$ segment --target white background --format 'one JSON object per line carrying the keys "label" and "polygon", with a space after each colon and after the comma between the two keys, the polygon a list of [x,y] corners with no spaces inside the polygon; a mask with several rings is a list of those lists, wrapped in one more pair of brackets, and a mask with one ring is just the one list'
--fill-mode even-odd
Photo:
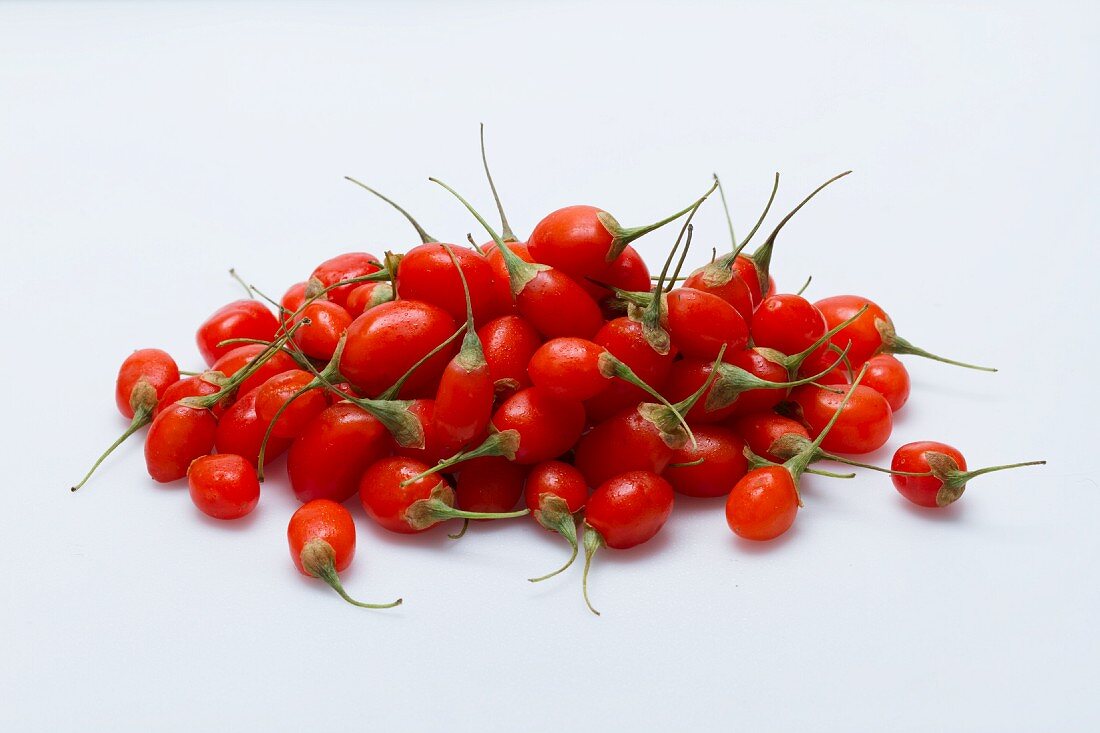
{"label": "white background", "polygon": [[[7,730],[468,730],[1095,730],[1099,724],[1096,432],[1098,181],[1098,15],[1094,6],[1059,3],[759,3],[667,6],[632,2],[613,5],[433,4],[5,4],[0,7],[0,239],[3,251],[3,466],[0,728]],[[476,224],[426,176],[441,176],[490,210],[477,153],[477,122],[485,121],[497,180],[521,236],[547,211],[573,202],[602,205],[628,225],[647,222],[699,195],[715,169],[723,174],[742,233],[763,204],[774,169],[784,174],[777,212],[838,170],[855,169],[792,222],[776,251],[775,274],[790,289],[813,273],[812,297],[855,291],[882,302],[907,338],[946,354],[1001,366],[993,376],[910,359],[914,390],[889,445],[930,437],[961,446],[973,466],[1047,457],[1048,467],[982,478],[948,511],[913,509],[878,475],[843,483],[810,478],[796,528],[778,542],[749,548],[728,533],[719,502],[680,500],[666,531],[644,548],[599,556],[591,580],[601,619],[582,606],[579,571],[536,587],[523,580],[561,561],[565,544],[526,521],[477,527],[456,544],[441,529],[413,539],[382,534],[354,506],[361,547],[345,585],[366,600],[407,599],[398,611],[356,610],[292,568],[283,532],[295,504],[283,479],[267,483],[257,512],[234,525],[203,518],[181,485],[159,486],[145,476],[139,440],[125,447],[78,496],[67,488],[123,425],[111,401],[117,362],[135,347],[161,346],[196,368],[193,328],[219,304],[240,296],[228,266],[277,293],[341,250],[406,248],[416,240],[397,214],[340,178],[357,174],[408,205],[434,234],[459,242]],[[696,264],[727,241],[717,205],[698,216]],[[642,242],[651,262],[671,243],[665,231]]]}

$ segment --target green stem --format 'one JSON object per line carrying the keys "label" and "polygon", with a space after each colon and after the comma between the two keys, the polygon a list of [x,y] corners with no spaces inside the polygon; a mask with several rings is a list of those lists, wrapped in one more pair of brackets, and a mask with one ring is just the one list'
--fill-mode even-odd
{"label": "green stem", "polygon": [[[854,315],[826,332],[803,351],[789,356],[775,350],[757,346],[756,351],[770,360],[786,368],[790,377],[796,377],[801,364],[835,335],[859,318],[870,306],[865,304]],[[845,353],[850,345],[844,349]]]}
{"label": "green stem", "polygon": [[510,288],[514,298],[519,295],[530,281],[549,268],[544,265],[525,262],[509,248],[505,244],[501,237],[475,209],[459,194],[452,188],[434,177],[428,180],[441,186],[461,202],[490,235],[504,261],[506,267],[509,274]]}
{"label": "green stem", "polygon": [[448,534],[448,538],[453,540],[457,540],[463,537],[466,533],[469,527],[470,523],[470,519],[463,519],[463,523],[459,532],[451,534],[451,533]]}
{"label": "green stem", "polygon": [[153,407],[147,406],[139,406],[135,411],[130,424],[126,429],[97,459],[81,480],[70,488],[72,492],[79,490],[90,478],[104,460],[134,433],[142,427],[152,422]]}
{"label": "green stem", "polygon": [[401,604],[404,600],[400,598],[393,602],[385,604],[369,604],[358,601],[350,597],[343,587],[335,567],[335,551],[327,541],[317,539],[307,543],[301,552],[300,559],[303,568],[312,576],[323,580],[339,594],[344,600],[353,605],[364,608],[377,609],[391,608]]}
{"label": "green stem", "polygon": [[716,180],[702,196],[690,205],[679,211],[655,223],[639,227],[623,228],[609,212],[602,211],[597,214],[597,219],[613,237],[606,258],[607,263],[615,261],[630,242],[663,226],[698,208],[719,185]]}
{"label": "green stem", "polygon": [[230,276],[235,280],[243,287],[250,298],[255,299],[255,294],[251,286],[246,283],[239,275],[234,268],[230,268],[229,271]]}
{"label": "green stem", "polygon": [[585,561],[582,579],[582,589],[584,600],[589,610],[595,615],[600,616],[600,612],[594,608],[590,600],[588,590],[588,577],[593,557],[595,553],[600,547],[605,546],[605,541],[601,534],[586,523],[584,524],[583,541],[585,553]]}
{"label": "green stem", "polygon": [[780,221],[764,243],[750,256],[756,268],[762,293],[767,293],[769,282],[769,270],[772,253],[776,239],[780,231],[795,214],[822,190],[832,183],[850,174],[852,171],[845,171],[820,185],[805,198]]}
{"label": "green stem", "polygon": [[371,187],[354,178],[346,175],[345,179],[361,187],[379,198],[389,204],[405,217],[415,229],[420,237],[423,244],[435,243],[438,241],[428,234],[418,222],[402,207],[395,202]]}
{"label": "green stem", "polygon": [[444,341],[423,356],[408,369],[397,381],[378,396],[377,400],[392,400],[396,398],[406,381],[411,377],[413,373],[434,356],[439,353],[452,343],[458,336],[463,334],[467,329],[467,325],[463,324],[450,336]]}
{"label": "green stem", "polygon": [[[686,235],[690,247],[691,223],[698,207],[694,207],[688,215],[663,266],[655,287],[651,293],[629,293],[614,289],[617,296],[630,302],[631,297],[636,297],[635,305],[645,305],[639,319],[646,341],[658,353],[663,355],[668,354],[671,347],[670,336],[661,323],[663,319],[665,304],[663,297],[668,270]],[[683,256],[680,261],[682,265]]]}
{"label": "green stem", "polygon": [[228,396],[235,392],[239,385],[251,376],[270,359],[273,355],[287,344],[298,329],[311,324],[310,318],[303,318],[261,352],[225,382],[216,393],[199,397],[188,397],[181,399],[179,403],[195,409],[211,409]]}
{"label": "green stem", "polygon": [[492,433],[478,446],[470,450],[457,453],[415,476],[405,480],[400,485],[404,487],[428,476],[444,471],[453,466],[466,461],[482,457],[504,457],[510,460],[514,459],[520,443],[520,434],[515,430],[511,429]]}
{"label": "green stem", "polygon": [[414,528],[423,529],[443,521],[454,519],[469,519],[488,520],[517,518],[529,514],[528,509],[511,512],[474,512],[457,509],[449,504],[434,496],[430,498],[417,501],[406,513],[406,518]]}
{"label": "green stem", "polygon": [[884,341],[884,349],[885,353],[914,355],[947,364],[980,371],[995,373],[999,369],[959,361],[934,354],[914,345],[902,337],[893,334],[888,342]]}
{"label": "green stem", "polygon": [[[790,472],[795,481],[796,491],[798,480],[812,462],[824,439],[839,419],[844,409],[868,369],[865,363],[834,413],[815,439],[798,454],[790,458],[783,464]],[[801,506],[801,500],[799,496],[799,503]]]}
{"label": "green stem", "polygon": [[[713,177],[717,186],[729,233],[731,243],[731,247],[735,250],[737,247],[737,240],[731,215],[728,205],[723,186],[717,173],[713,173]],[[712,258],[712,263],[715,258],[716,254]]]}
{"label": "green stem", "polygon": [[773,186],[768,199],[767,203],[751,231],[746,238],[740,245],[736,245],[730,257],[729,261],[730,267],[736,258],[746,247],[760,228],[768,215],[776,197],[779,184],[780,175],[778,171],[774,175]]}
{"label": "green stem", "polygon": [[485,145],[484,124],[480,124],[480,134],[481,154],[484,168],[501,221],[501,231],[502,239],[506,242],[516,242],[518,240],[510,226],[503,207],[488,164]]}
{"label": "green stem", "polygon": [[796,293],[796,295],[801,296],[807,289],[811,283],[814,276],[810,275]]}
{"label": "green stem", "polygon": [[716,381],[716,387],[711,392],[704,405],[705,410],[713,412],[727,407],[738,399],[745,392],[762,389],[772,389],[791,388],[814,382],[830,372],[841,363],[847,352],[847,348],[840,358],[819,373],[804,378],[778,382],[766,380],[738,366],[722,363],[715,368],[720,374],[721,379]]}
{"label": "green stem", "polygon": [[564,565],[557,569],[545,575],[528,579],[531,583],[541,582],[558,575],[570,567],[576,559],[578,555],[578,545],[575,520],[572,515],[564,514],[560,516],[559,520],[551,529],[562,535],[571,545],[571,555]]}
{"label": "green stem", "polygon": [[465,334],[461,348],[454,360],[469,373],[481,367],[487,366],[482,344],[477,334],[474,319],[471,296],[467,280],[454,252],[449,244],[442,244],[458,273],[464,294],[466,311]]}
{"label": "green stem", "polygon": [[983,468],[970,471],[959,471],[960,476],[967,482],[971,479],[978,476],[994,472],[1024,467],[1044,465],[1048,462],[1044,460],[1032,461],[1001,465]]}

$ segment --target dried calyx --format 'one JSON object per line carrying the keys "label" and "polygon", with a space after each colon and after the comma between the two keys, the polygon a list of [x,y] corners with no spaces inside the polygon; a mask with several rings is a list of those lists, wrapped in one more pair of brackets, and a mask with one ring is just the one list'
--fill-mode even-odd
{"label": "dried calyx", "polygon": [[[666,259],[653,290],[648,292],[628,291],[609,286],[619,301],[626,304],[629,318],[641,325],[643,336],[649,345],[659,354],[667,355],[671,347],[671,340],[667,328],[667,293],[671,291],[678,277],[690,247],[693,233],[692,220],[698,208],[698,206],[691,209]],[[675,270],[669,276],[669,269],[680,247],[682,241],[684,245]]]}
{"label": "dried calyx", "polygon": [[411,528],[418,530],[426,529],[440,522],[452,519],[504,519],[524,516],[530,512],[526,509],[514,512],[470,512],[454,508],[455,497],[453,490],[445,481],[440,481],[431,491],[428,498],[419,500],[410,505],[405,512],[405,518]]}
{"label": "dried calyx", "polygon": [[597,214],[597,218],[604,227],[612,236],[612,241],[605,259],[609,262],[616,260],[630,242],[671,222],[690,212],[696,211],[717,187],[718,184],[716,180],[701,197],[685,208],[655,223],[643,226],[628,228],[623,228],[609,212],[602,211]]}
{"label": "dried calyx", "polygon": [[720,350],[710,374],[703,384],[693,393],[679,402],[672,404],[643,403],[636,408],[641,416],[657,428],[664,443],[674,449],[679,449],[689,441],[693,446],[697,445],[694,435],[684,416],[689,413],[697,402],[713,383],[717,375],[717,366],[721,364],[726,348],[724,344]]}

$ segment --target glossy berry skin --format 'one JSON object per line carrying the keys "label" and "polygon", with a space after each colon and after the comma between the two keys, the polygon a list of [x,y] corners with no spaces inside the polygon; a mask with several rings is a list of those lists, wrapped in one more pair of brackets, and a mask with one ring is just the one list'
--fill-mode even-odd
{"label": "glossy berry skin", "polygon": [[392,438],[379,421],[356,405],[343,402],[328,407],[310,422],[290,447],[287,462],[287,471],[295,498],[304,503],[322,498],[343,503],[357,492],[360,477],[368,467],[392,451]]}
{"label": "glossy berry skin", "polygon": [[[276,420],[271,430],[272,434],[286,438],[295,438],[304,430],[307,424],[328,407],[328,401],[321,388],[313,388],[304,392],[291,402],[295,394],[313,382],[313,376],[307,372],[295,369],[276,375],[263,384],[258,390],[256,397],[256,412],[261,421],[266,424]],[[279,410],[290,401],[290,404],[278,415]]]}
{"label": "glossy berry skin", "polygon": [[250,513],[257,505],[260,494],[260,488],[255,469],[252,464],[240,456],[232,454],[205,455],[192,462],[187,470],[190,496],[195,506],[205,514],[216,519],[230,520],[240,518]]}
{"label": "glossy berry skin", "polygon": [[484,362],[465,361],[461,352],[445,368],[436,391],[435,404],[435,426],[445,455],[450,455],[480,443],[485,436],[493,411],[495,387],[488,364]]}
{"label": "glossy berry skin", "polygon": [[748,343],[749,333],[745,320],[730,304],[713,294],[691,288],[681,287],[674,290],[667,295],[668,330],[672,341],[685,357],[714,360],[724,344],[729,352],[743,350]]}
{"label": "glossy berry skin", "polygon": [[[181,400],[190,397],[199,397],[208,396],[219,392],[220,387],[207,379],[202,375],[196,375],[183,378],[169,386],[164,392],[154,412],[154,418],[167,408]],[[226,408],[224,401],[212,408],[215,415],[220,415]]]}
{"label": "glossy berry skin", "polygon": [[[788,381],[788,376],[785,368],[768,359],[753,349],[745,349],[727,355],[724,361],[738,367],[763,380],[773,382]],[[781,387],[772,389],[768,388],[749,390],[741,393],[728,409],[728,415],[735,417],[771,409],[785,399],[789,393],[789,388]]]}
{"label": "glossy berry skin", "polygon": [[541,272],[532,279],[516,297],[517,313],[531,323],[544,339],[566,336],[592,338],[603,325],[603,316],[598,304],[576,282],[560,271],[551,269]]}
{"label": "glossy berry skin", "polygon": [[769,449],[783,435],[792,433],[810,439],[809,432],[803,424],[797,421],[770,411],[764,411],[743,416],[734,420],[732,426],[754,453],[773,462],[782,463],[784,459],[771,453]]}
{"label": "glossy berry skin", "polygon": [[383,303],[392,301],[396,298],[392,285],[387,282],[368,282],[356,286],[347,297],[344,307],[352,318],[356,318],[372,308]]}
{"label": "glossy berry skin", "polygon": [[436,429],[445,456],[474,446],[484,438],[489,421],[493,416],[493,400],[495,392],[492,375],[488,372],[488,365],[483,364],[471,371],[467,371],[452,361],[443,372],[436,393]]}
{"label": "glossy berry skin", "polygon": [[535,513],[541,511],[548,497],[557,497],[565,503],[570,513],[576,513],[584,507],[589,495],[588,484],[579,470],[572,465],[561,461],[545,461],[532,467],[528,475],[524,489],[525,504],[536,518]]}
{"label": "glossy berry skin", "polygon": [[[659,354],[646,341],[640,324],[624,316],[605,323],[593,340],[632,369],[638,377],[654,389],[663,394],[669,379],[677,353],[673,347],[668,354]],[[638,387],[619,380],[613,380],[609,387],[597,396],[586,401],[585,407],[591,422],[601,422],[652,398]]]}
{"label": "glossy berry skin", "polygon": [[[942,453],[953,459],[960,471],[967,471],[967,465],[965,459],[959,450],[949,445],[934,441],[919,441],[906,444],[898,448],[891,461],[891,470],[915,473],[928,473],[932,469],[925,456],[926,452]],[[943,484],[941,480],[934,476],[903,476],[893,475],[891,479],[895,487],[901,495],[913,503],[923,507],[936,508],[940,506],[937,501],[939,491]]]}
{"label": "glossy berry skin", "polygon": [[643,381],[659,391],[670,373],[676,354],[675,350],[663,355],[655,351],[646,341],[640,324],[626,317],[622,317],[606,322],[592,341],[607,349],[613,355],[629,366]]}
{"label": "glossy berry skin", "polygon": [[463,463],[459,472],[455,488],[455,506],[462,510],[478,512],[508,512],[513,510],[523,494],[524,486],[530,467],[510,461],[503,457],[489,456],[471,460]]}
{"label": "glossy berry skin", "polygon": [[613,241],[613,236],[597,217],[603,210],[592,206],[576,205],[556,210],[545,217],[535,226],[527,240],[528,249],[535,261],[546,264],[579,280],[587,276],[595,276],[604,271],[608,264],[606,258]]}
{"label": "glossy berry skin", "polygon": [[[563,336],[575,336],[590,339],[603,325],[603,317],[599,305],[578,282],[563,272],[551,267],[539,272],[525,284],[520,292],[512,294],[508,270],[504,259],[494,246],[487,257],[496,279],[502,312],[515,312],[531,324],[543,338],[552,338]],[[513,243],[506,243],[507,248],[526,262],[531,262],[529,254]]]}
{"label": "glossy berry skin", "polygon": [[[497,312],[502,315],[514,314],[516,310],[515,297],[512,293],[508,270],[495,242],[490,241],[482,246],[482,250],[493,271],[496,307]],[[526,245],[520,242],[506,242],[505,246],[523,262],[531,263],[534,261]]]}
{"label": "glossy berry skin", "polygon": [[798,354],[814,344],[827,330],[825,319],[821,314],[808,300],[793,294],[778,294],[767,297],[763,300],[752,315],[751,324],[752,338],[755,346],[773,349],[787,355]]}
{"label": "glossy berry skin", "polygon": [[354,522],[349,511],[339,503],[324,499],[319,499],[309,502],[298,508],[292,516],[288,528],[288,540],[292,559],[299,572],[308,577],[315,577],[302,565],[302,551],[311,541],[325,541],[334,551],[334,567],[337,572],[345,570],[350,564],[354,556],[356,544],[356,535]]}
{"label": "glossy berry skin", "polygon": [[563,337],[547,341],[531,356],[527,373],[534,384],[559,398],[577,401],[583,401],[595,396],[611,385],[611,379],[600,372],[600,357],[607,351],[594,342],[579,338]]}
{"label": "glossy berry skin", "polygon": [[239,338],[249,338],[270,341],[274,339],[279,326],[278,322],[270,310],[257,300],[238,300],[221,307],[201,324],[196,333],[196,340],[199,350],[207,365],[211,365],[220,357],[240,344],[218,345],[224,340]]}
{"label": "glossy berry skin", "polygon": [[177,364],[167,352],[159,349],[142,349],[133,352],[121,364],[116,380],[115,397],[119,412],[127,419],[132,419],[135,414],[130,399],[135,386],[140,380],[153,387],[159,401],[169,386],[180,380]]}
{"label": "glossy berry skin", "polygon": [[875,325],[877,320],[892,328],[892,321],[881,307],[862,296],[840,295],[817,301],[814,305],[820,311],[826,322],[828,328],[832,328],[852,317],[866,304],[869,308],[854,321],[831,337],[830,342],[842,349],[852,342],[848,357],[856,369],[882,348],[883,344],[882,337]]}
{"label": "glossy berry skin", "polygon": [[756,541],[767,541],[780,536],[792,526],[798,511],[798,495],[794,479],[786,468],[777,466],[754,469],[739,480],[730,493],[726,505],[726,519],[731,530],[741,538]]}
{"label": "glossy berry skin", "polygon": [[[708,498],[726,496],[748,469],[748,462],[743,453],[745,443],[733,430],[720,426],[706,425],[697,427],[693,430],[697,445],[692,445],[690,441],[683,447],[674,451],[669,465],[662,474],[676,492],[688,496]],[[703,463],[692,466],[681,466],[675,465],[693,462],[703,458]]]}
{"label": "glossy berry skin", "polygon": [[491,421],[498,431],[515,430],[519,433],[520,443],[515,456],[515,462],[522,464],[533,464],[556,458],[567,452],[580,437],[585,425],[585,413],[583,405],[579,402],[561,399],[536,386],[519,391],[508,398],[496,409]]}
{"label": "glossy berry skin", "polygon": [[[459,323],[466,319],[465,295],[458,272],[446,249],[440,243],[428,243],[414,247],[402,257],[397,274],[397,293],[400,298],[433,304],[446,312]],[[498,314],[494,271],[484,256],[466,246],[448,245],[453,252],[468,283],[475,323],[483,324]]]}
{"label": "glossy berry skin", "polygon": [[[381,269],[377,259],[374,255],[363,252],[352,252],[342,254],[325,261],[318,265],[310,276],[310,280],[316,280],[323,288],[331,286],[338,282],[371,274]],[[356,288],[357,284],[349,284],[333,288],[326,293],[324,297],[329,301],[343,306],[351,292]]]}
{"label": "glossy berry skin", "polygon": [[[255,388],[242,396],[219,417],[214,436],[214,446],[218,453],[232,453],[240,456],[255,466],[258,462],[260,449],[269,423],[261,419],[256,412],[256,399],[260,388]],[[291,439],[272,434],[268,441],[264,454],[265,465],[283,453],[290,447]]]}
{"label": "glossy berry skin", "polygon": [[613,292],[593,280],[627,291],[645,292],[653,288],[650,272],[644,260],[634,247],[627,245],[616,260],[606,265],[603,271],[589,279],[583,278],[576,280],[597,303],[612,296]]}
{"label": "glossy berry skin", "polygon": [[145,443],[145,457],[148,472],[154,480],[164,483],[184,478],[192,461],[211,452],[213,448],[217,421],[211,410],[191,408],[177,403],[163,408],[151,424]]}
{"label": "glossy berry skin", "polygon": [[[909,374],[903,363],[891,354],[878,354],[865,361],[866,371],[861,383],[880,393],[887,401],[893,412],[897,412],[908,400],[911,384]],[[847,370],[841,365],[818,380],[820,384],[845,385],[849,383]]]}
{"label": "glossy berry skin", "polygon": [[775,280],[769,276],[769,285],[767,293],[761,293],[758,270],[753,260],[744,255],[738,255],[734,261],[733,268],[747,286],[752,296],[754,305],[758,304],[766,297],[775,293]]}
{"label": "glossy berry skin", "polygon": [[713,263],[692,273],[683,283],[684,287],[707,292],[720,298],[730,304],[742,317],[747,324],[752,317],[755,304],[751,290],[737,271]]}
{"label": "glossy berry skin", "polygon": [[531,386],[527,368],[532,356],[541,344],[542,340],[537,331],[529,323],[519,316],[507,315],[495,319],[478,329],[477,333],[497,392],[506,395],[523,388]]}
{"label": "glossy berry skin", "polygon": [[401,446],[394,441],[393,451],[396,455],[414,459],[430,465],[437,463],[450,455],[444,451],[443,441],[438,431],[435,416],[435,399],[418,399],[410,401],[407,410],[416,417],[421,424],[424,436],[423,446],[417,447]]}
{"label": "glossy berry skin", "polygon": [[[431,304],[408,300],[400,300],[376,306],[353,321],[347,332],[347,339],[341,362],[341,371],[351,384],[368,396],[377,396],[392,385],[423,356],[447,340],[458,329],[455,320],[445,311]],[[417,369],[406,382],[401,397],[432,395],[442,372],[458,348],[453,342]]]}
{"label": "glossy berry skin", "polygon": [[[277,374],[299,367],[287,351],[280,349],[272,354],[269,358],[238,386],[237,393],[242,395],[250,392]],[[226,377],[231,377],[251,363],[255,358],[266,350],[266,346],[259,344],[244,344],[221,356],[212,366],[210,370],[219,372]]]}
{"label": "glossy berry skin", "polygon": [[284,311],[283,315],[293,314],[303,305],[306,298],[307,282],[299,282],[289,287],[280,300],[280,307]]}
{"label": "glossy berry skin", "polygon": [[[843,409],[838,420],[821,445],[827,451],[852,454],[863,454],[875,451],[886,443],[892,431],[892,412],[883,395],[860,383],[855,387],[851,397]],[[813,385],[804,385],[793,390],[790,397],[801,408],[802,418],[812,436],[817,436],[837,410],[845,396],[843,392],[839,393],[829,391]]]}
{"label": "glossy berry skin", "polygon": [[341,337],[352,323],[352,317],[341,305],[329,300],[318,299],[306,306],[299,315],[291,319],[292,326],[306,319],[310,320],[309,324],[298,327],[291,337],[294,342],[307,356],[327,362],[334,354]]}
{"label": "glossy berry skin", "polygon": [[630,408],[597,425],[583,436],[576,445],[574,465],[579,469],[591,486],[597,486],[617,475],[631,471],[642,470],[661,475],[671,460],[674,449],[665,443],[656,425],[642,416],[637,408]]}
{"label": "glossy berry skin", "polygon": [[438,475],[429,475],[402,487],[402,482],[428,470],[429,466],[414,459],[395,456],[378,460],[363,473],[359,485],[359,495],[366,513],[385,529],[397,533],[412,534],[424,531],[427,527],[419,529],[412,527],[406,516],[406,512],[415,502],[430,499],[433,489],[441,484],[447,486],[446,479]]}
{"label": "glossy berry skin", "polygon": [[611,478],[600,485],[589,498],[585,510],[585,523],[599,532],[608,548],[627,549],[646,542],[656,535],[664,525],[671,513],[674,501],[674,493],[671,485],[657,474],[645,471],[631,471]]}

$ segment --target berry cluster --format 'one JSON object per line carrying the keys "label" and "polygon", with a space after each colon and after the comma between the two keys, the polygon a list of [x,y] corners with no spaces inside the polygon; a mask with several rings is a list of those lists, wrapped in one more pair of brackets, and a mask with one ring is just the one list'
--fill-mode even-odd
{"label": "berry cluster", "polygon": [[[746,239],[738,241],[730,224],[732,250],[681,278],[693,234],[692,218],[720,181],[690,206],[649,226],[624,228],[606,210],[574,205],[549,213],[521,243],[507,222],[486,162],[485,171],[503,224],[499,235],[455,190],[432,178],[465,206],[492,238],[486,244],[445,244],[433,238],[401,207],[360,182],[349,179],[391,204],[413,224],[422,242],[404,254],[351,252],[326,260],[276,302],[242,281],[250,296],[217,309],[197,330],[197,344],[208,369],[181,373],[172,357],[157,348],[137,351],[124,360],[117,377],[115,401],[130,425],[76,487],[127,437],[149,424],[144,451],[149,475],[159,483],[187,479],[193,504],[211,517],[232,521],[256,507],[266,464],[285,452],[290,485],[301,506],[291,517],[287,537],[299,571],[323,579],[351,604],[382,608],[350,599],[337,577],[355,553],[355,525],[344,503],[357,493],[367,516],[389,531],[416,534],[451,519],[476,520],[530,517],[568,540],[573,551],[564,567],[531,581],[545,580],[568,568],[584,546],[584,598],[590,562],[598,548],[628,549],[658,534],[672,511],[675,494],[725,499],[727,525],[741,538],[766,542],[789,530],[802,504],[798,485],[803,474],[851,477],[810,466],[823,461],[887,472],[901,495],[920,506],[943,507],[957,500],[971,477],[1034,462],[969,470],[960,451],[943,443],[924,441],[898,447],[889,469],[852,459],[881,448],[892,434],[892,416],[910,397],[909,374],[894,354],[914,354],[969,368],[991,370],[932,355],[898,336],[889,315],[867,298],[837,295],[812,303],[798,294],[778,293],[768,270],[778,234],[797,211],[842,173],[809,194],[751,254],[747,248],[768,215],[780,181],[777,175],[766,207]],[[656,279],[630,242],[680,218],[684,224]]]}

